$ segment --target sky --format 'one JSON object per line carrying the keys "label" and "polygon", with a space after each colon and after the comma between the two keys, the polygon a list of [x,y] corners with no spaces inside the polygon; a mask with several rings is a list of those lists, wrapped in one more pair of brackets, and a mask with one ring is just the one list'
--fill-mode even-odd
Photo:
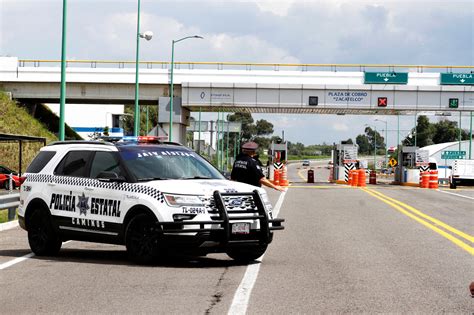
{"label": "sky", "polygon": [[[141,0],[141,31],[151,30],[154,34],[153,40],[140,44],[140,61],[169,61],[171,54],[171,40],[190,35],[202,35],[204,40],[189,40],[180,43],[175,52],[175,61],[211,61],[234,62],[371,64],[450,65],[474,65],[474,0],[319,0],[169,0]],[[68,0],[67,27],[67,58],[95,60],[135,60],[137,0]],[[0,56],[13,56],[23,59],[61,59],[62,0],[0,0]],[[254,119],[265,119],[273,123],[276,136],[284,132],[286,140],[307,144],[336,143],[362,134],[366,124],[385,130],[385,123],[374,119],[387,121],[388,145],[396,145],[398,128],[401,140],[414,125],[414,116],[400,117],[400,128],[397,127],[397,117],[380,116],[291,115],[285,114],[273,115],[253,114]],[[469,129],[469,117],[462,118],[462,127]],[[217,119],[216,115],[207,114],[208,119]],[[438,117],[430,116],[434,123]]]}

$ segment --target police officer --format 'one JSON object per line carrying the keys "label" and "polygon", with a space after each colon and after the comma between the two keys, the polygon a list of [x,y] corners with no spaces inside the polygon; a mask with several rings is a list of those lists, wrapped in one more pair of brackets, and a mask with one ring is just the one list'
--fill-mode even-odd
{"label": "police officer", "polygon": [[254,142],[248,142],[242,145],[242,152],[237,156],[236,160],[233,165],[233,168],[231,174],[231,179],[237,181],[260,187],[264,185],[280,191],[284,191],[284,189],[280,186],[275,185],[267,179],[265,177],[260,166],[258,164],[254,157],[258,148],[258,144]]}

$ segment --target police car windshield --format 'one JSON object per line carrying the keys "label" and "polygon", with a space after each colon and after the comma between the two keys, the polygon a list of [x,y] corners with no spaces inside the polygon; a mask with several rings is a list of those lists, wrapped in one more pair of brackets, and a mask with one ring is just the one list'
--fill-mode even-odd
{"label": "police car windshield", "polygon": [[148,145],[146,146],[126,146],[120,147],[119,152],[124,163],[137,179],[139,181],[163,180],[172,179],[225,179],[221,173],[217,170],[208,162],[196,153],[185,148],[173,147],[164,147]]}

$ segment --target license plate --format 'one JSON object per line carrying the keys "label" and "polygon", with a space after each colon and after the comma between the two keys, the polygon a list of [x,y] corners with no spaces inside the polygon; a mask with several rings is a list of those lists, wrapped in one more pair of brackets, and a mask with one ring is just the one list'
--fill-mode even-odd
{"label": "license plate", "polygon": [[232,234],[249,234],[250,232],[250,223],[233,223],[232,226]]}

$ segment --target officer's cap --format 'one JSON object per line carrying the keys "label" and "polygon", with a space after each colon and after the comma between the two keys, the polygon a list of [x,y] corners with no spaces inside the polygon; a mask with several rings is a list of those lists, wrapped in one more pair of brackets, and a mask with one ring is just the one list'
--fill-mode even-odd
{"label": "officer's cap", "polygon": [[251,142],[247,142],[242,145],[242,149],[245,150],[252,151],[256,151],[258,148],[258,144],[254,142],[250,141]]}

